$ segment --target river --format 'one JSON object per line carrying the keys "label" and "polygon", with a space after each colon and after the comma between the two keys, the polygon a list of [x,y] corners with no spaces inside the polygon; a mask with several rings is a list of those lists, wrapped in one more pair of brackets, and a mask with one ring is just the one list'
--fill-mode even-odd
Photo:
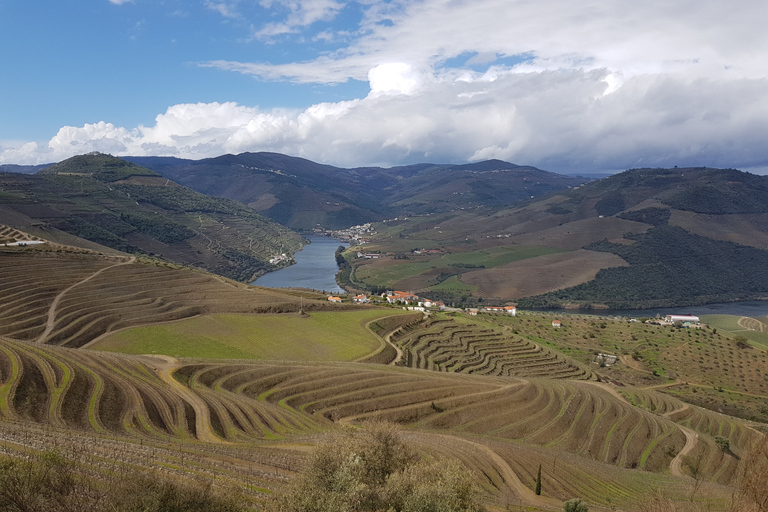
{"label": "river", "polygon": [[295,254],[296,264],[264,275],[258,278],[251,284],[274,288],[291,287],[308,288],[327,292],[340,293],[345,291],[337,285],[335,278],[338,268],[335,258],[335,251],[341,245],[345,246],[349,245],[332,238],[317,236],[306,236],[311,243]]}

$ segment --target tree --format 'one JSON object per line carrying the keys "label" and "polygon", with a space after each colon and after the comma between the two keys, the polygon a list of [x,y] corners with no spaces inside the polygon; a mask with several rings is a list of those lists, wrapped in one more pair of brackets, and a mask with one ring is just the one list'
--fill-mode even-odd
{"label": "tree", "polygon": [[715,442],[720,449],[725,453],[729,453],[730,451],[730,442],[728,438],[723,437],[719,436],[715,436]]}
{"label": "tree", "polygon": [[361,428],[347,427],[331,433],[313,453],[307,470],[292,483],[285,493],[277,495],[271,504],[271,510],[289,512],[331,512],[342,511],[371,512],[385,510],[395,512],[479,512],[483,510],[476,502],[478,491],[469,474],[457,461],[441,460],[430,463],[423,461],[401,440],[396,426],[385,422],[368,422]]}
{"label": "tree", "polygon": [[541,463],[538,468],[538,470],[535,487],[535,494],[537,495],[541,495]]}
{"label": "tree", "polygon": [[574,498],[565,502],[564,502],[563,506],[564,512],[588,512],[588,506],[584,501],[579,498]]}
{"label": "tree", "polygon": [[754,447],[749,451],[743,465],[743,472],[741,476],[738,493],[732,510],[737,511],[747,510],[761,512],[768,512],[768,438],[764,438]]}

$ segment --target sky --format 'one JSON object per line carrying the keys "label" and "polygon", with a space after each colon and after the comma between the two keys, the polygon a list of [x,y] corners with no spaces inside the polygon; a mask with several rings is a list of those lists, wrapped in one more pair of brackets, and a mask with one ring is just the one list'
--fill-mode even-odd
{"label": "sky", "polygon": [[362,0],[355,2],[335,0],[0,0],[0,164],[43,164],[96,150],[119,156],[172,156],[195,159],[246,152],[273,151],[342,167],[421,163],[463,163],[495,158],[557,172],[612,172],[636,167],[713,166],[768,173],[768,2],[749,0],[579,0]]}

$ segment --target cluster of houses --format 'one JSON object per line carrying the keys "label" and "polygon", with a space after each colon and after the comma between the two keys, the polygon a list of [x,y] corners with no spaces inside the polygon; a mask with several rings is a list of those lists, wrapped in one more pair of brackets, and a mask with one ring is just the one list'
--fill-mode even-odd
{"label": "cluster of houses", "polygon": [[[444,302],[435,301],[407,292],[393,290],[382,293],[377,301],[385,301],[390,304],[398,304],[411,311],[421,311],[434,310],[445,311],[447,308]],[[466,312],[473,316],[479,313],[498,313],[516,316],[516,306],[487,306],[484,308],[467,308]],[[353,296],[353,302],[359,304],[364,304],[372,302],[371,298],[364,294]],[[338,303],[342,302],[342,298],[337,296],[327,296],[330,302]]]}
{"label": "cluster of houses", "polygon": [[313,234],[322,236],[326,236],[338,239],[344,242],[347,242],[353,245],[361,245],[366,243],[370,243],[370,236],[376,233],[370,222],[365,224],[359,225],[340,230],[328,230],[321,228],[316,228],[313,230]]}

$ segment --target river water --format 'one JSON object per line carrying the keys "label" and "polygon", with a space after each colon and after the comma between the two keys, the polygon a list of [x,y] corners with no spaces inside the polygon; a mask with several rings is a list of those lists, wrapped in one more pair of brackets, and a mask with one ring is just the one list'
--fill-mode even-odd
{"label": "river water", "polygon": [[338,269],[335,258],[335,251],[341,245],[345,246],[349,245],[332,238],[317,236],[307,236],[311,243],[295,254],[296,264],[264,275],[258,278],[251,284],[273,288],[290,287],[308,288],[327,292],[340,293],[345,291],[339,287],[335,279]]}

